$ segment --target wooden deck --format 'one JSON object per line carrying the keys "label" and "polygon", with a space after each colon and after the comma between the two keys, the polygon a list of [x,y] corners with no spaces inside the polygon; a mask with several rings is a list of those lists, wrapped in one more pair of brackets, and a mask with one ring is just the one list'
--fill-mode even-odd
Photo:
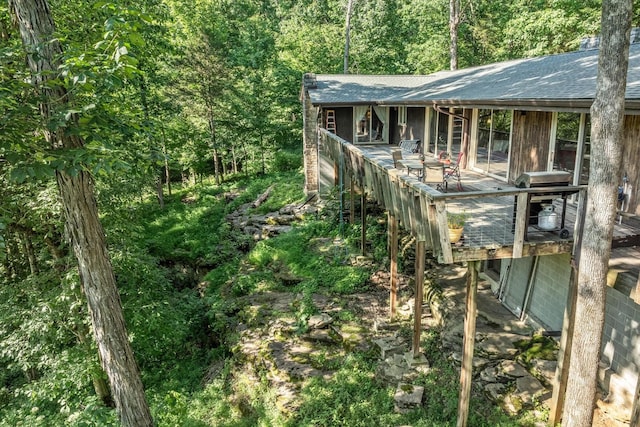
{"label": "wooden deck", "polygon": [[[386,145],[356,146],[329,133],[322,131],[322,151],[336,163],[336,173],[346,174],[342,177],[353,179],[367,194],[400,220],[401,225],[419,240],[426,242],[427,251],[432,251],[441,263],[520,257],[571,252],[573,246],[577,212],[582,209],[586,186],[573,186],[530,188],[519,188],[474,172],[463,170],[461,174],[462,191],[458,191],[454,182],[450,181],[447,192],[442,192],[442,171],[427,167],[425,179],[421,179],[415,171],[394,167],[391,150],[398,147]],[[560,230],[542,231],[536,227],[536,218],[530,221],[530,214],[527,210],[528,203],[535,201],[555,204],[558,221],[564,216],[564,227],[569,235],[561,237]],[[451,244],[446,221],[447,213],[463,213],[467,217],[463,237],[458,243]],[[630,226],[623,219],[622,224],[616,225],[614,235],[618,239],[628,239],[638,235],[638,230]],[[569,199],[563,210],[563,198]]]}

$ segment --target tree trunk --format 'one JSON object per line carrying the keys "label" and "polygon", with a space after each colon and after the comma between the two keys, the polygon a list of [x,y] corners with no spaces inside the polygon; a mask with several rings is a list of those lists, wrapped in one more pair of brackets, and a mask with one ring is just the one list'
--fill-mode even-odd
{"label": "tree trunk", "polygon": [[626,81],[629,51],[629,42],[632,12],[632,0],[604,0],[602,14],[602,37],[599,58],[596,96],[591,109],[591,130],[592,156],[582,245],[580,253],[576,307],[576,327],[574,333],[566,395],[572,397],[566,401],[563,413],[563,426],[591,426],[597,387],[597,374],[605,312],[606,278],[611,250],[611,243],[616,212],[617,185],[621,177],[622,138]]}
{"label": "tree trunk", "polygon": [[266,172],[266,163],[265,152],[263,136],[262,133],[259,138],[260,142],[259,144],[260,148],[261,162],[261,173],[263,176]]}
{"label": "tree trunk", "polygon": [[171,185],[171,181],[170,168],[168,159],[168,155],[166,147],[166,135],[164,127],[162,123],[160,125],[162,136],[162,140],[161,147],[163,155],[164,165],[164,177],[167,188],[168,195],[171,196],[172,192]]}
{"label": "tree trunk", "polygon": [[157,176],[155,178],[156,194],[158,201],[160,209],[164,209],[163,183],[163,172],[154,168],[156,171]]}
{"label": "tree trunk", "polygon": [[232,170],[234,174],[237,174],[238,172],[238,167],[236,151],[234,146],[231,147],[232,161]]}
{"label": "tree trunk", "polygon": [[[90,174],[84,170],[73,176],[63,171],[56,174],[65,217],[71,236],[72,246],[78,262],[80,279],[86,296],[101,363],[109,379],[119,418],[123,426],[152,426],[153,422],[145,396],[140,376],[127,335],[121,304],[107,248],[103,229],[99,219],[93,184]],[[33,75],[33,82],[40,94],[42,101],[40,108],[46,125],[57,108],[68,109],[68,95],[65,89],[54,80],[62,53],[62,46],[53,38],[54,23],[46,0],[9,0],[9,6],[16,18],[27,54],[27,59]],[[53,148],[80,148],[85,143],[80,137],[63,129],[52,130],[46,127],[42,131]],[[78,117],[71,117],[70,122],[74,125]]]}
{"label": "tree trunk", "polygon": [[217,148],[215,130],[215,122],[211,105],[208,109],[208,119],[213,152],[214,171],[216,186],[221,184],[220,170],[219,155]]}
{"label": "tree trunk", "polygon": [[353,7],[353,0],[348,0],[346,15],[345,20],[345,41],[344,56],[343,73],[348,74],[349,59],[350,39],[350,23]]}
{"label": "tree trunk", "polygon": [[449,9],[450,13],[449,20],[450,44],[450,69],[455,71],[458,67],[458,28],[460,20],[460,7],[459,0],[449,0]]}
{"label": "tree trunk", "polygon": [[32,237],[33,237],[32,233],[22,232],[22,241],[24,246],[24,250],[27,256],[28,261],[31,275],[34,275],[38,273],[37,261],[34,249],[32,242]]}

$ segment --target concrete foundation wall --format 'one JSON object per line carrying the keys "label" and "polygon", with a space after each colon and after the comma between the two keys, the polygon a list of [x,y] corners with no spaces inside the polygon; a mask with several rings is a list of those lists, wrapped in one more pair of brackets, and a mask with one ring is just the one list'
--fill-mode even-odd
{"label": "concrete foundation wall", "polygon": [[606,296],[607,306],[603,336],[602,360],[618,373],[623,375],[627,370],[632,374],[637,375],[640,364],[640,306],[627,296],[614,288],[608,288]]}
{"label": "concrete foundation wall", "polygon": [[[619,275],[614,286],[607,288],[606,301],[605,322],[602,339],[601,360],[604,366],[599,375],[601,384],[604,388],[612,393],[617,402],[628,406],[632,400],[640,365],[640,307],[631,297],[629,281],[636,283],[636,278]],[[549,330],[562,331],[564,311],[568,294],[568,287],[571,271],[569,254],[541,256],[536,271],[526,311],[528,320]],[[503,304],[519,315],[521,311],[532,269],[533,258],[513,259],[508,276],[509,285],[503,298]],[[501,275],[507,274],[507,268],[503,266]]]}
{"label": "concrete foundation wall", "polygon": [[507,274],[503,301],[504,305],[512,311],[516,316],[520,316],[524,302],[527,284],[533,261],[532,257],[525,257],[511,260],[511,264],[507,272],[507,267],[503,265],[503,274]]}
{"label": "concrete foundation wall", "polygon": [[527,314],[548,330],[555,331],[561,331],[564,317],[564,310],[567,299],[568,285],[571,273],[570,258],[569,254],[543,256],[539,257],[531,292],[527,309]]}

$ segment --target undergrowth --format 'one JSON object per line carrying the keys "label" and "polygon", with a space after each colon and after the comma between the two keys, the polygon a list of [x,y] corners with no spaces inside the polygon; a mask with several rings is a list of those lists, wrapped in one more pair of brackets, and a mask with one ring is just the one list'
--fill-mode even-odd
{"label": "undergrowth", "polygon": [[[355,292],[369,292],[368,280],[374,268],[387,268],[385,216],[375,206],[369,207],[366,226],[366,257],[361,255],[362,222],[349,223],[337,210],[336,198],[326,200],[325,210],[308,215],[287,233],[258,242],[229,226],[225,216],[271,189],[270,197],[253,213],[260,214],[277,211],[290,202],[300,206],[308,200],[302,192],[302,176],[298,171],[249,179],[239,178],[217,186],[210,182],[175,190],[172,195],[166,195],[164,209],[151,200],[113,208],[103,216],[128,328],[155,422],[160,426],[392,426],[396,425],[447,426],[455,424],[458,375],[453,363],[441,355],[437,332],[428,332],[422,345],[433,369],[415,381],[427,389],[424,408],[402,415],[392,409],[395,386],[382,383],[376,377],[378,358],[373,352],[353,346],[336,351],[330,347],[313,353],[309,360],[316,369],[333,371],[331,378],[312,378],[301,383],[294,413],[283,411],[263,369],[249,369],[232,354],[238,335],[239,316],[246,312],[247,296],[273,291],[296,294],[296,302],[284,316],[293,316],[297,326],[296,334],[305,333],[308,317],[318,312],[313,299],[319,293],[340,300]],[[38,288],[59,305],[33,312],[30,308],[41,303],[39,294],[33,293],[34,302],[21,306],[15,304],[23,295],[3,293],[5,311],[13,315],[5,330],[40,339],[44,330],[59,339],[29,353],[7,340],[0,356],[1,367],[8,367],[0,378],[0,425],[117,425],[115,413],[101,404],[92,392],[91,375],[97,372],[97,355],[94,344],[79,343],[72,332],[86,326],[88,314],[82,303],[76,277],[72,275],[65,282],[25,283],[19,290]],[[469,426],[522,425],[500,414],[482,398],[473,399]],[[357,313],[342,309],[335,318],[357,332],[361,327]],[[26,382],[21,371],[39,362],[39,376]],[[7,364],[10,356],[24,364]]]}

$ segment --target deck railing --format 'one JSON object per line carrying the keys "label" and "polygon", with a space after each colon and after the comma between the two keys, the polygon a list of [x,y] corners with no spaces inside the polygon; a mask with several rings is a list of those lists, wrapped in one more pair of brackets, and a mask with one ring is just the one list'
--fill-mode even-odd
{"label": "deck railing", "polygon": [[[336,173],[343,174],[342,183],[348,177],[392,215],[398,218],[403,227],[419,240],[426,242],[427,248],[443,263],[528,256],[572,252],[577,212],[581,212],[586,186],[561,186],[534,188],[517,188],[505,185],[503,189],[444,193],[423,182],[416,176],[395,168],[389,149],[382,147],[378,150],[363,150],[331,133],[320,130],[321,153],[334,161]],[[537,220],[530,210],[531,204],[546,203],[558,206],[556,217],[558,224],[557,230],[541,230],[530,222]],[[461,241],[451,243],[447,218],[455,213],[463,214],[465,218],[464,232]],[[577,204],[566,204],[566,198],[572,194],[578,194]]]}

